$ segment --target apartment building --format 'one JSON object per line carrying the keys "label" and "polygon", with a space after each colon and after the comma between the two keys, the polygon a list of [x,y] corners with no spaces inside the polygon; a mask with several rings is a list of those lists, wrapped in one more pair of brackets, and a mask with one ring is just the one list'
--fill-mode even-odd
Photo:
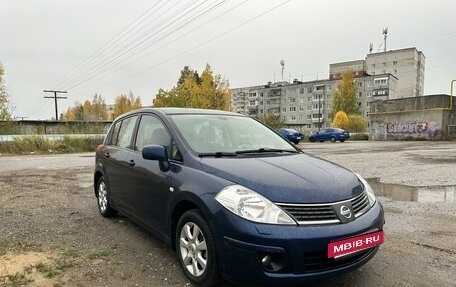
{"label": "apartment building", "polygon": [[357,89],[357,103],[364,118],[368,121],[370,102],[377,100],[383,100],[423,96],[425,59],[423,53],[415,48],[393,50],[384,52],[367,54],[366,59],[329,64],[329,78],[322,80],[303,82],[295,80],[291,83],[287,82],[269,83],[261,85],[232,89],[232,110],[253,117],[258,117],[264,114],[272,113],[281,116],[285,121],[285,125],[306,132],[313,131],[318,128],[329,127],[332,121],[329,115],[332,102],[332,93],[341,77],[343,72],[349,69],[354,72],[355,82]]}
{"label": "apartment building", "polygon": [[[296,80],[292,83],[285,82],[273,83],[269,83],[265,85],[232,89],[232,111],[251,116],[257,118],[265,114],[274,114],[279,115],[285,120],[285,125],[307,133],[325,127],[329,127],[332,121],[329,115],[331,108],[333,91],[336,87],[339,80],[333,80],[327,79],[317,81],[301,82]],[[397,97],[396,87],[398,82],[397,78],[390,74],[380,74],[375,76],[367,76],[355,77],[355,83],[357,87],[357,102],[364,117],[368,120],[369,106],[371,101],[376,100],[384,100]]]}

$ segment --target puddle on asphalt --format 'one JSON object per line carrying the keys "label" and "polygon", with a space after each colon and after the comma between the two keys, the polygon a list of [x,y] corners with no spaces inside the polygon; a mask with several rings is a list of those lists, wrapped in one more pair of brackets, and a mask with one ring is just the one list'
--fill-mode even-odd
{"label": "puddle on asphalt", "polygon": [[374,190],[376,195],[386,197],[392,200],[397,201],[409,201],[427,203],[443,202],[452,203],[456,204],[456,186],[447,186],[425,187],[415,187],[397,184],[392,184],[379,182],[378,178],[366,179]]}

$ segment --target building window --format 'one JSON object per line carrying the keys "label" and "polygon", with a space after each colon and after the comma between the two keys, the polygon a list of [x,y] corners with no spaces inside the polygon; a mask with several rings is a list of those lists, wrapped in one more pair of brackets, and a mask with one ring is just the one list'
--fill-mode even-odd
{"label": "building window", "polygon": [[300,106],[300,111],[304,111],[304,106]]}
{"label": "building window", "polygon": [[359,108],[360,107],[362,106],[362,103],[360,102],[357,103]]}
{"label": "building window", "polygon": [[304,98],[300,98],[299,103],[302,103],[300,104],[304,103]]}
{"label": "building window", "polygon": [[374,68],[376,67],[376,64],[372,64],[371,67]]}
{"label": "building window", "polygon": [[295,103],[296,101],[296,99],[294,98],[290,98],[290,103]]}
{"label": "building window", "polygon": [[370,106],[370,102],[367,102],[366,105],[368,108]]}
{"label": "building window", "polygon": [[263,113],[264,111],[265,110],[261,109],[260,108],[259,113]]}
{"label": "building window", "polygon": [[290,121],[296,121],[296,116],[290,116]]}
{"label": "building window", "polygon": [[263,105],[263,101],[258,102],[261,104],[259,105]]}
{"label": "building window", "polygon": [[327,91],[331,91],[332,87],[332,85],[328,85],[327,87]]}
{"label": "building window", "polygon": [[302,86],[300,89],[300,94],[303,94],[304,92],[304,88]]}
{"label": "building window", "polygon": [[311,119],[311,115],[307,115],[306,117],[309,121]]}
{"label": "building window", "polygon": [[330,110],[331,109],[331,105],[329,103],[326,107],[327,110]]}
{"label": "building window", "polygon": [[260,97],[264,97],[264,95],[262,91],[260,94]]}
{"label": "building window", "polygon": [[383,62],[382,65],[384,67],[386,67],[386,62]]}
{"label": "building window", "polygon": [[331,99],[331,95],[329,93],[327,96],[326,94],[326,99]]}
{"label": "building window", "polygon": [[282,102],[285,103],[288,101],[285,99],[283,99]]}
{"label": "building window", "polygon": [[282,112],[286,112],[286,108],[284,108],[286,107],[282,108]]}
{"label": "building window", "polygon": [[308,105],[310,106],[307,106],[307,109],[308,111],[312,109],[312,106]]}
{"label": "building window", "polygon": [[321,113],[319,114],[314,114],[313,113],[312,118],[316,119],[315,118],[319,119],[317,118],[322,118],[322,114]]}
{"label": "building window", "polygon": [[256,105],[256,101],[249,101],[249,105],[251,106],[255,106]]}
{"label": "building window", "polygon": [[311,93],[312,91],[312,87],[308,87],[307,90],[308,93]]}
{"label": "building window", "polygon": [[397,69],[394,69],[394,73],[396,74],[397,73]]}
{"label": "building window", "polygon": [[296,107],[289,107],[289,111],[292,112],[296,112]]}
{"label": "building window", "polygon": [[322,99],[322,95],[313,95],[313,100],[315,100]]}
{"label": "building window", "polygon": [[362,82],[358,82],[357,85],[358,87],[362,87]]}
{"label": "building window", "polygon": [[393,65],[396,66],[397,65],[397,61],[393,61]]}
{"label": "building window", "polygon": [[268,100],[267,99],[266,104],[270,104],[270,101]]}
{"label": "building window", "polygon": [[311,97],[306,98],[309,100],[307,101],[311,101]]}

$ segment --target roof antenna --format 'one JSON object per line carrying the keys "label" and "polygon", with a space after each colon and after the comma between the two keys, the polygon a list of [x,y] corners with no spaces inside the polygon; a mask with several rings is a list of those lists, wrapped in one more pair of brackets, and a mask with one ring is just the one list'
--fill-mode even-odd
{"label": "roof antenna", "polygon": [[282,75],[282,83],[283,81],[283,75],[285,63],[286,62],[282,59],[280,62],[280,64],[282,67],[282,73],[281,71]]}
{"label": "roof antenna", "polygon": [[387,35],[388,31],[388,27],[387,27],[383,29],[384,41],[384,51],[385,53],[387,48],[386,45]]}

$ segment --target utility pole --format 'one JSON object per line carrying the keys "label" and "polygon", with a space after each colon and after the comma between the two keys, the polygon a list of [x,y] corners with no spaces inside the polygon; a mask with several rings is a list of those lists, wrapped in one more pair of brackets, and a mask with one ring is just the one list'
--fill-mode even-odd
{"label": "utility pole", "polygon": [[54,93],[54,96],[46,96],[43,98],[53,98],[55,102],[55,118],[57,122],[59,120],[58,113],[57,100],[60,99],[67,99],[67,97],[58,97],[57,94],[62,93],[67,93],[67,91],[48,90],[47,90],[43,90],[43,92],[48,93]]}

